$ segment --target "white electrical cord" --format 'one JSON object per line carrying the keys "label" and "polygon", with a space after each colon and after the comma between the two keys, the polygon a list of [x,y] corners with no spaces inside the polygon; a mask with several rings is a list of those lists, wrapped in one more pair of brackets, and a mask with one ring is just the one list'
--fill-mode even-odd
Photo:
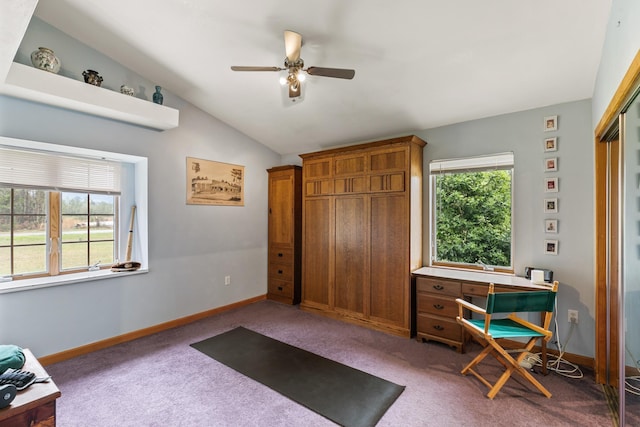
{"label": "white electrical cord", "polygon": [[[562,358],[565,352],[558,336],[557,305],[557,295],[556,297],[556,303],[554,306],[554,316],[555,334],[557,338],[554,342],[557,346],[560,353],[558,356],[552,355],[547,355],[547,369],[565,377],[576,379],[582,378],[583,374],[578,365],[572,363]],[[536,366],[542,366],[541,353],[536,353],[524,359],[530,358],[529,362]],[[570,328],[566,341],[565,348],[567,347],[571,339],[576,323],[572,322]]]}
{"label": "white electrical cord", "polygon": [[[625,391],[635,395],[640,396],[640,376],[625,376]],[[636,369],[640,374],[640,368],[638,365],[638,363],[631,353],[627,346],[625,346],[627,353],[630,357],[634,364]],[[631,382],[639,382],[638,386],[634,386]]]}

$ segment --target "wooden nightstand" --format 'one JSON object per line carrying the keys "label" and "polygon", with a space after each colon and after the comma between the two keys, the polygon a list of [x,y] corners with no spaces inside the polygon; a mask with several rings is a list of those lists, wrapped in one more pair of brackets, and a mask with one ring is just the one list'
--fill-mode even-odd
{"label": "wooden nightstand", "polygon": [[[47,382],[33,384],[24,390],[18,392],[17,396],[8,407],[0,410],[0,427],[51,427],[56,425],[56,399],[62,395],[52,379]],[[29,349],[23,349],[26,360],[23,370],[35,373],[37,377],[46,377],[48,374],[33,355]]]}

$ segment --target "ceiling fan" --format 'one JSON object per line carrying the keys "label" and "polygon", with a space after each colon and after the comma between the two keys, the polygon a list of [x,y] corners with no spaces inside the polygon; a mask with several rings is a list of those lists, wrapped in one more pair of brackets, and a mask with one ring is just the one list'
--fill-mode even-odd
{"label": "ceiling fan", "polygon": [[284,35],[285,48],[286,56],[284,62],[284,68],[278,67],[244,66],[231,66],[232,71],[288,71],[287,77],[282,79],[282,83],[288,85],[289,98],[293,101],[301,95],[301,83],[305,77],[304,72],[313,76],[320,76],[347,79],[353,79],[356,70],[347,69],[316,67],[312,66],[305,69],[303,60],[300,56],[302,44],[302,36],[294,31],[285,30]]}

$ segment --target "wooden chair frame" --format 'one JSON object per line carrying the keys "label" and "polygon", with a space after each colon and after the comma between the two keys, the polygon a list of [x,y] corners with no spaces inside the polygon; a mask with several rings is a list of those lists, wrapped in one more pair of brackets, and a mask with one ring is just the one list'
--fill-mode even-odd
{"label": "wooden chair frame", "polygon": [[[543,394],[548,398],[553,395],[532,376],[530,372],[520,365],[529,352],[530,353],[538,339],[548,342],[553,334],[549,329],[552,317],[558,285],[557,280],[549,290],[537,291],[494,293],[494,284],[489,285],[488,297],[493,294],[491,302],[502,294],[511,298],[520,297],[526,301],[527,296],[533,296],[531,292],[540,297],[547,293],[547,298],[552,298],[545,309],[541,310],[522,309],[518,308],[510,313],[507,318],[514,322],[525,330],[530,330],[529,334],[518,335],[529,339],[522,348],[515,351],[520,354],[515,358],[496,341],[496,339],[505,338],[500,333],[492,332],[491,324],[492,314],[507,311],[481,308],[463,299],[456,299],[459,309],[459,314],[456,319],[484,348],[461,372],[464,375],[471,373],[490,389],[487,395],[492,400],[515,371],[531,383]],[[505,371],[493,385],[473,368],[490,353],[504,366]],[[533,312],[538,311],[542,313],[542,325],[537,325],[515,315],[519,312]],[[465,310],[483,315],[485,321],[472,323],[469,319],[464,317]]]}

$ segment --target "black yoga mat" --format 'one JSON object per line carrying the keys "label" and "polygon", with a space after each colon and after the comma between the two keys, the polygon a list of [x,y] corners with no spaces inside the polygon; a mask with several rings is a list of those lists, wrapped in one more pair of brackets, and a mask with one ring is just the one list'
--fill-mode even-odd
{"label": "black yoga mat", "polygon": [[190,345],[208,356],[265,385],[327,418],[343,426],[355,427],[374,426],[403,391],[404,387],[263,335],[242,327],[238,328]]}

